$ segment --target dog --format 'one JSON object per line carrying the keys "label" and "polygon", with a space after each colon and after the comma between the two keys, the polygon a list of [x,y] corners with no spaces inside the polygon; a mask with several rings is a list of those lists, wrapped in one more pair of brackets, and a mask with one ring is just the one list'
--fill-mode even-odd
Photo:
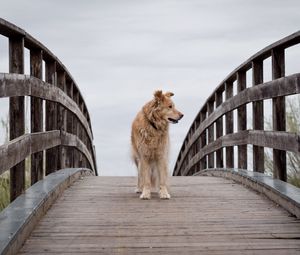
{"label": "dog", "polygon": [[132,124],[131,137],[132,157],[138,171],[138,179],[136,191],[137,193],[141,193],[140,198],[143,199],[151,199],[151,188],[156,188],[157,180],[159,184],[159,195],[161,199],[170,199],[170,195],[167,188],[168,166],[169,136],[169,123],[177,123],[184,115],[176,109],[174,104],[171,98],[174,94],[170,92],[163,93],[160,89],[154,92],[154,98],[143,106],[141,110],[139,111]]}

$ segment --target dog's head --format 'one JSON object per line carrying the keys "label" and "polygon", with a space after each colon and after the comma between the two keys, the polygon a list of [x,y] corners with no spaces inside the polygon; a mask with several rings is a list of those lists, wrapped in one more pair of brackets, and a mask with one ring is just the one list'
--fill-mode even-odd
{"label": "dog's head", "polygon": [[174,94],[171,92],[167,92],[163,94],[164,93],[160,90],[154,92],[154,99],[156,106],[160,113],[160,116],[167,121],[171,123],[178,123],[178,122],[184,115],[176,109],[174,104],[171,98]]}

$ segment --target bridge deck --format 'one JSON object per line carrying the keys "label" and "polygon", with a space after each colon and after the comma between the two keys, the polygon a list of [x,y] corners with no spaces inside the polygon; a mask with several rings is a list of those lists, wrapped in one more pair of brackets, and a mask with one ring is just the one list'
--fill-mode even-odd
{"label": "bridge deck", "polygon": [[300,221],[290,215],[284,210],[268,200],[232,181],[214,177],[171,177],[172,193],[172,199],[168,201],[161,201],[154,193],[151,201],[140,201],[134,191],[135,177],[84,177],[68,189],[62,195],[39,223],[21,250],[19,254],[88,254],[92,253],[107,254],[201,254],[250,254],[300,254]]}

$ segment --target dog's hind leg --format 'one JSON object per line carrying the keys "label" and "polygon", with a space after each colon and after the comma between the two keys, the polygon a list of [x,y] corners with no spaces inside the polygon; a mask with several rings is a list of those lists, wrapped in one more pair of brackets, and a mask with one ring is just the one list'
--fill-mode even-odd
{"label": "dog's hind leg", "polygon": [[170,199],[171,197],[169,193],[168,192],[167,185],[168,171],[168,167],[166,162],[164,159],[160,159],[162,160],[159,160],[157,166],[159,174],[159,180],[160,184],[159,195],[161,199]]}
{"label": "dog's hind leg", "polygon": [[139,171],[142,183],[142,188],[143,186],[142,193],[140,196],[141,199],[151,199],[151,169],[150,164],[143,159],[141,159],[140,162],[139,167]]}
{"label": "dog's hind leg", "polygon": [[135,191],[135,193],[142,193],[142,189],[143,185],[142,176],[140,168],[141,168],[138,160],[136,158],[137,172],[138,170],[137,185]]}

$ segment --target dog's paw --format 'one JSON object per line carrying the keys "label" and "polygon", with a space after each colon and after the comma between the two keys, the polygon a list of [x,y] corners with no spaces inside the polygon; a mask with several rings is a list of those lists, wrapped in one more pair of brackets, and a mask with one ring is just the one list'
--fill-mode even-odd
{"label": "dog's paw", "polygon": [[167,190],[165,189],[161,189],[159,192],[160,199],[170,199],[171,197]]}
{"label": "dog's paw", "polygon": [[151,199],[151,191],[149,190],[143,190],[142,194],[140,195],[140,199],[147,200]]}
{"label": "dog's paw", "polygon": [[142,193],[142,190],[140,188],[136,187],[135,189],[135,193],[138,193],[136,194]]}

